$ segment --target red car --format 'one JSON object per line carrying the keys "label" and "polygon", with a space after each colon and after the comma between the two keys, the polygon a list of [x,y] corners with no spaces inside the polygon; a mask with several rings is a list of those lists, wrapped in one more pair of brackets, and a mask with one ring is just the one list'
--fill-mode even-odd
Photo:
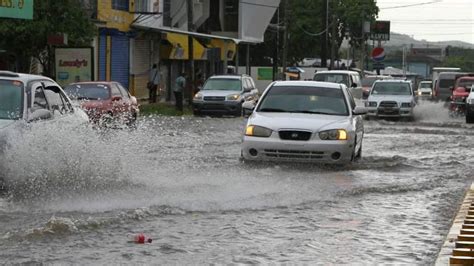
{"label": "red car", "polygon": [[470,76],[473,74],[469,74],[465,75],[458,75],[455,81],[454,86],[455,87],[451,87],[452,92],[450,106],[450,110],[451,114],[461,114],[461,115],[465,113],[466,105],[466,99],[469,95],[471,86],[474,85],[474,76]]}
{"label": "red car", "polygon": [[83,82],[73,83],[67,86],[64,90],[71,100],[79,102],[81,107],[88,115],[90,120],[95,123],[100,124],[113,121],[117,121],[122,122],[130,126],[135,124],[139,113],[139,106],[136,98],[129,93],[119,82],[94,81],[92,82]]}

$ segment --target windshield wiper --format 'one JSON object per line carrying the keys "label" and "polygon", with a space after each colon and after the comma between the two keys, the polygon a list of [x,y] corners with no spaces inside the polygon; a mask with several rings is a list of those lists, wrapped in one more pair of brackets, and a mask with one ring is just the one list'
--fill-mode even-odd
{"label": "windshield wiper", "polygon": [[286,110],[274,108],[263,108],[258,111],[265,112],[287,112]]}

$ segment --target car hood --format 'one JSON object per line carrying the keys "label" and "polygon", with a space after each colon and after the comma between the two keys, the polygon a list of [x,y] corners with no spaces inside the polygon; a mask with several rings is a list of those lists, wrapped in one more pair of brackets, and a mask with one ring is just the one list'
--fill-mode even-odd
{"label": "car hood", "polygon": [[432,91],[431,88],[420,88],[419,91],[424,92],[431,92]]}
{"label": "car hood", "polygon": [[104,101],[92,100],[90,101],[82,101],[80,102],[80,106],[84,109],[90,109],[99,108],[103,106],[105,102]]}
{"label": "car hood", "polygon": [[273,113],[255,112],[249,117],[248,124],[257,125],[269,128],[273,130],[288,129],[296,129],[309,130],[315,132],[327,129],[343,128],[347,129],[350,122],[349,116],[341,116],[325,115],[315,114],[293,113]]}
{"label": "car hood", "polygon": [[219,97],[232,95],[237,94],[241,94],[241,91],[234,90],[230,91],[218,90],[201,90],[200,93],[204,96],[202,97],[210,96]]}
{"label": "car hood", "polygon": [[8,127],[13,124],[14,124],[16,120],[12,120],[0,119],[0,130],[1,130]]}
{"label": "car hood", "polygon": [[390,101],[405,102],[409,102],[413,101],[413,96],[409,95],[370,95],[368,99],[368,101],[374,101],[378,102],[383,101]]}

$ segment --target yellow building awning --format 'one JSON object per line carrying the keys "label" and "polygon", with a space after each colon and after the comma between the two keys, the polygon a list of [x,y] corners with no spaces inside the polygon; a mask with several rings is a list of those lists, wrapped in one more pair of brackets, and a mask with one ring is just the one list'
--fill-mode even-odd
{"label": "yellow building awning", "polygon": [[[167,33],[166,36],[167,41],[171,43],[172,47],[171,51],[168,58],[165,59],[188,60],[189,58],[189,54],[188,35],[175,33]],[[193,38],[193,60],[206,60],[206,49],[200,42]]]}
{"label": "yellow building awning", "polygon": [[215,48],[220,48],[221,56],[220,54],[220,59],[223,60],[227,57],[227,60],[233,60],[234,57],[236,52],[237,47],[235,43],[233,41],[218,39],[212,39],[210,43],[211,46]]}

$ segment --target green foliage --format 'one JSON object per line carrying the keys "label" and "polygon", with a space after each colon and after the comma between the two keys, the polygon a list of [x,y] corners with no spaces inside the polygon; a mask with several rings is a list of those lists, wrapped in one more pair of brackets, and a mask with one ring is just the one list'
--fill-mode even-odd
{"label": "green foliage", "polygon": [[96,28],[87,15],[81,5],[81,0],[63,0],[59,1],[49,0],[35,0],[34,5],[33,20],[25,20],[4,18],[0,19],[0,48],[7,51],[20,61],[21,71],[28,71],[29,57],[35,57],[39,59],[45,69],[46,75],[51,75],[52,55],[53,51],[47,44],[47,35],[57,33],[64,33],[68,35],[68,46],[82,46],[89,45],[96,32]]}
{"label": "green foliage", "polygon": [[[284,11],[284,1],[281,1],[280,7],[271,22],[283,27],[286,21],[289,36],[288,41],[288,66],[308,57],[320,57],[321,53],[321,43],[325,41],[325,10],[326,0],[285,0],[289,1],[286,15]],[[330,5],[329,10],[329,25],[336,24],[336,33],[334,37],[336,41],[338,51],[342,41],[346,34],[346,29],[349,31],[348,34],[352,39],[352,44],[357,47],[361,46],[365,39],[362,35],[362,25],[364,21],[374,21],[377,15],[379,10],[376,4],[375,0],[329,0]],[[271,58],[276,57],[279,62],[283,52],[283,30],[278,30],[270,26],[265,33],[265,42],[251,47],[251,65],[271,65]],[[245,62],[244,53],[241,53],[240,62]],[[329,29],[329,38],[331,38],[331,29]]]}

